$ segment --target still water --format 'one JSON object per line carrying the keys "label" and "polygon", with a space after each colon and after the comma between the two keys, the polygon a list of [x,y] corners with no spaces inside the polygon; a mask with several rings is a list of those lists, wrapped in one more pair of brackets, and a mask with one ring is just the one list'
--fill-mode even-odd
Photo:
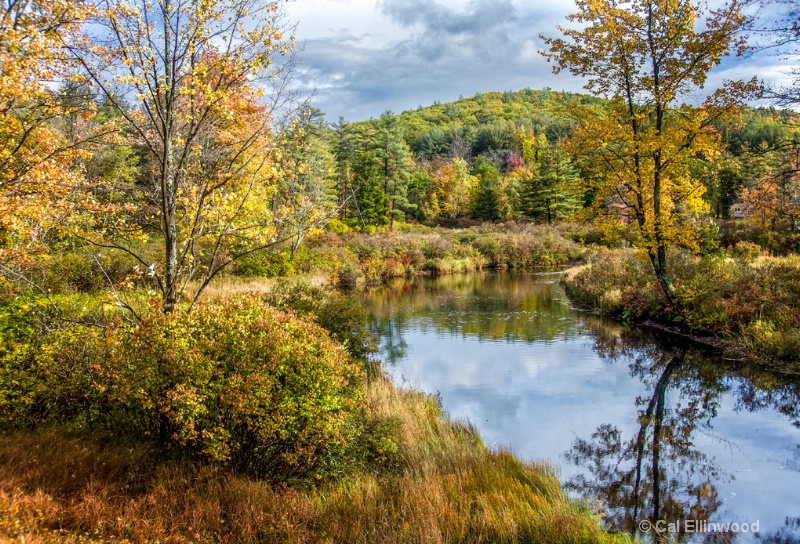
{"label": "still water", "polygon": [[670,531],[670,539],[693,542],[800,542],[800,378],[777,375],[738,362],[724,361],[713,353],[674,338],[622,326],[575,309],[564,294],[557,273],[484,273],[471,275],[405,280],[369,291],[363,296],[382,341],[381,352],[387,370],[398,384],[436,394],[452,417],[473,421],[488,446],[509,448],[523,458],[550,461],[569,492],[596,502],[610,528],[631,532],[650,541],[649,523]]}

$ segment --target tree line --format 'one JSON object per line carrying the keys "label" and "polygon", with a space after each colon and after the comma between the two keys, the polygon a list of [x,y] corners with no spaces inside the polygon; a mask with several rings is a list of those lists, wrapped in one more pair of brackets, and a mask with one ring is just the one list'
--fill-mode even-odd
{"label": "tree line", "polygon": [[[554,67],[584,78],[591,96],[549,90],[487,93],[454,102],[355,123],[327,123],[323,115],[291,92],[291,76],[295,67],[293,25],[283,16],[282,1],[109,0],[77,1],[8,0],[3,6],[0,36],[0,270],[5,284],[38,288],[33,271],[55,253],[79,247],[105,268],[111,293],[123,283],[102,260],[106,252],[134,261],[139,280],[160,293],[164,310],[170,313],[193,285],[191,304],[214,278],[244,256],[285,246],[294,254],[308,234],[335,219],[366,230],[405,221],[510,220],[550,223],[570,217],[635,223],[666,294],[672,293],[665,255],[669,245],[694,246],[709,214],[725,218],[739,201],[762,227],[797,232],[800,227],[796,115],[786,110],[742,109],[765,90],[757,80],[729,82],[702,97],[709,71],[726,56],[752,50],[745,36],[756,24],[737,0],[711,12],[686,0],[637,0],[625,3],[580,1],[558,37],[542,37]],[[790,54],[798,44],[797,9],[791,2],[775,0],[782,14],[769,29],[773,45]],[[796,86],[766,90],[784,106],[796,105]]]}

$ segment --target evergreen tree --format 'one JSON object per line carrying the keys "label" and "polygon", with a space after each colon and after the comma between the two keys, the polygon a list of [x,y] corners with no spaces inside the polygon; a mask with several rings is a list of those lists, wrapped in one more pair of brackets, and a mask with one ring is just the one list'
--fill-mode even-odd
{"label": "evergreen tree", "polygon": [[287,173],[278,180],[273,205],[273,213],[276,221],[281,227],[282,236],[289,240],[292,258],[295,255],[306,235],[321,226],[336,214],[335,160],[328,143],[328,128],[325,123],[323,111],[310,107],[299,115],[292,128],[283,139],[280,162],[282,170]]}
{"label": "evergreen tree", "polygon": [[340,117],[337,123],[332,125],[332,150],[335,162],[336,190],[340,216],[344,220],[355,218],[361,222],[362,227],[365,223],[356,196],[356,186],[354,178],[353,163],[357,150],[358,144],[355,126]]}
{"label": "evergreen tree", "polygon": [[520,214],[521,201],[520,196],[520,188],[518,179],[512,175],[505,175],[497,181],[493,188],[494,197],[498,219],[507,220],[517,219]]}
{"label": "evergreen tree", "polygon": [[383,173],[383,189],[388,198],[388,207],[386,211],[386,221],[391,228],[395,220],[404,220],[406,213],[414,214],[417,207],[408,200],[408,189],[412,170],[414,165],[411,152],[403,137],[403,126],[399,119],[387,110],[380,118],[380,147],[376,150],[382,165]]}
{"label": "evergreen tree", "polygon": [[384,168],[382,157],[377,153],[376,144],[379,140],[379,133],[374,123],[367,123],[359,126],[359,130],[356,134],[356,150],[352,158],[352,181],[355,191],[355,203],[360,211],[361,217],[364,223],[370,225],[382,225],[386,222],[389,199],[384,187]]}
{"label": "evergreen tree", "polygon": [[470,217],[475,219],[490,220],[494,220],[499,217],[498,213],[497,196],[495,191],[500,175],[498,170],[492,162],[483,157],[479,157],[473,165],[473,173],[477,178],[476,188],[472,196]]}
{"label": "evergreen tree", "polygon": [[532,180],[529,204],[529,213],[533,218],[550,223],[566,217],[581,208],[581,199],[572,191],[577,185],[579,177],[571,160],[559,146],[547,144],[539,153],[539,168]]}

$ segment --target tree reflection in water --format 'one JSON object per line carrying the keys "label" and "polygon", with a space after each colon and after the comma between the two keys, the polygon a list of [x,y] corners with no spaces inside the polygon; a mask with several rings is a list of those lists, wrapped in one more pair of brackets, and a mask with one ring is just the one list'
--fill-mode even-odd
{"label": "tree reflection in water", "polygon": [[401,334],[413,325],[422,330],[431,330],[443,335],[456,335],[489,341],[518,342],[550,341],[572,337],[582,332],[556,276],[549,281],[543,281],[541,277],[531,282],[531,273],[515,273],[495,274],[486,272],[464,275],[455,275],[432,278],[422,277],[390,281],[378,288],[368,290],[361,296],[372,317],[373,329],[383,341],[382,351],[389,362],[405,357],[405,345]]}
{"label": "tree reflection in water", "polygon": [[[582,435],[564,457],[578,468],[577,474],[564,483],[571,489],[601,502],[609,527],[638,534],[639,521],[681,522],[680,531],[667,535],[640,535],[651,540],[722,542],[751,539],[752,535],[728,533],[687,533],[685,520],[732,522],[731,515],[743,515],[742,507],[760,504],[756,499],[723,504],[722,493],[727,497],[736,472],[746,465],[723,458],[723,451],[741,451],[737,436],[754,431],[731,419],[731,413],[777,411],[800,428],[800,380],[795,376],[783,376],[743,364],[737,366],[692,345],[639,329],[629,330],[572,308],[555,276],[533,276],[529,274],[476,274],[397,281],[361,295],[372,315],[374,331],[383,339],[383,358],[389,362],[402,361],[417,347],[405,333],[431,333],[443,341],[421,357],[443,382],[431,382],[432,391],[455,380],[444,371],[463,368],[448,352],[454,338],[468,340],[467,348],[479,353],[467,370],[476,383],[460,380],[450,394],[488,415],[506,396],[507,380],[492,381],[496,371],[489,353],[494,345],[522,343],[519,370],[526,369],[531,386],[513,389],[518,401],[530,400],[555,420],[561,405],[569,407],[572,418],[581,402],[570,397],[569,381],[553,379],[550,372],[557,372],[559,361],[540,368],[542,353],[569,358],[580,352],[574,346],[588,341],[608,366],[627,364],[628,374],[637,384],[617,386],[608,380],[608,391],[575,383],[575,390],[590,394],[585,402],[617,408],[616,394],[631,394],[630,417],[599,425],[589,437]],[[790,458],[780,460],[780,470],[800,471],[800,448],[792,448],[791,436],[783,430],[770,435],[772,442],[766,447]],[[776,531],[774,515],[770,527],[763,527],[757,541],[799,543],[800,525],[795,517],[788,517],[785,526]],[[795,506],[784,501],[793,496],[783,481],[781,497],[765,501],[795,516]],[[743,442],[749,449],[746,463],[758,463],[758,471],[764,471],[765,462],[754,457],[753,440]],[[567,386],[549,398],[538,379]],[[742,489],[765,491],[770,484],[756,485],[742,476]],[[529,349],[533,346],[556,343],[569,347],[565,350]],[[718,412],[728,418],[716,429],[711,425]],[[580,372],[582,368],[564,359],[564,368]],[[788,450],[774,441],[782,436],[790,440]],[[567,433],[547,427],[556,437],[569,437]],[[767,414],[763,418],[747,421],[775,422]],[[502,416],[487,417],[486,421],[502,422]],[[530,441],[523,430],[514,436]],[[777,468],[762,473],[775,478]],[[726,471],[719,470],[717,461],[725,462]],[[576,379],[586,379],[591,373],[576,375]],[[514,369],[506,364],[502,370],[512,373]],[[709,448],[709,437],[716,443]]]}
{"label": "tree reflection in water", "polygon": [[599,327],[595,350],[610,363],[624,357],[629,358],[630,373],[646,384],[650,396],[637,398],[638,430],[633,436],[625,437],[615,425],[610,423],[601,425],[589,440],[578,439],[565,457],[574,464],[585,467],[587,472],[573,478],[565,484],[569,489],[597,498],[602,502],[606,521],[611,528],[638,534],[642,520],[650,521],[653,527],[681,521],[678,532],[670,537],[681,539],[685,536],[685,520],[708,520],[721,504],[715,483],[731,477],[716,470],[714,460],[693,447],[693,435],[699,428],[710,428],[710,420],[715,416],[720,396],[727,389],[718,370],[710,365],[697,364],[697,351],[685,345],[676,344],[668,346],[645,342],[642,333],[637,331],[617,334]]}
{"label": "tree reflection in water", "polygon": [[[655,540],[686,541],[695,539],[705,542],[733,542],[739,535],[732,533],[687,531],[686,520],[711,521],[722,503],[718,497],[717,484],[734,479],[716,467],[715,459],[699,451],[693,443],[698,432],[710,434],[721,398],[736,383],[737,410],[757,411],[769,407],[789,416],[798,425],[800,389],[797,382],[746,366],[732,369],[702,350],[676,340],[656,340],[643,330],[621,331],[595,323],[592,328],[597,335],[594,350],[611,364],[627,358],[631,376],[638,378],[650,393],[636,399],[638,429],[628,438],[612,423],[600,425],[589,439],[577,439],[564,458],[586,471],[565,482],[566,488],[601,501],[605,521],[610,528]],[[785,530],[760,536],[759,540],[767,542],[797,542],[797,523],[788,521]],[[678,531],[671,533],[657,531],[656,525],[660,519],[658,527],[665,528],[671,524]],[[726,380],[731,374],[748,379]],[[645,536],[642,527],[653,527]]]}

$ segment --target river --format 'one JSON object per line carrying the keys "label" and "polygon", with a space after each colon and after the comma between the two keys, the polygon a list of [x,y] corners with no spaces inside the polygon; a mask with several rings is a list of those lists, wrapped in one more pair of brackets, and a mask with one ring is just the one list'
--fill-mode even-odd
{"label": "river", "polygon": [[524,459],[549,461],[569,492],[595,503],[607,526],[651,541],[657,528],[673,540],[691,542],[800,542],[800,378],[774,374],[737,361],[724,361],[716,354],[680,339],[620,325],[574,308],[561,287],[558,273],[489,272],[476,274],[402,280],[366,292],[363,297],[381,340],[381,354],[386,370],[399,386],[418,388],[437,396],[451,417],[471,420],[489,447],[507,447]]}

